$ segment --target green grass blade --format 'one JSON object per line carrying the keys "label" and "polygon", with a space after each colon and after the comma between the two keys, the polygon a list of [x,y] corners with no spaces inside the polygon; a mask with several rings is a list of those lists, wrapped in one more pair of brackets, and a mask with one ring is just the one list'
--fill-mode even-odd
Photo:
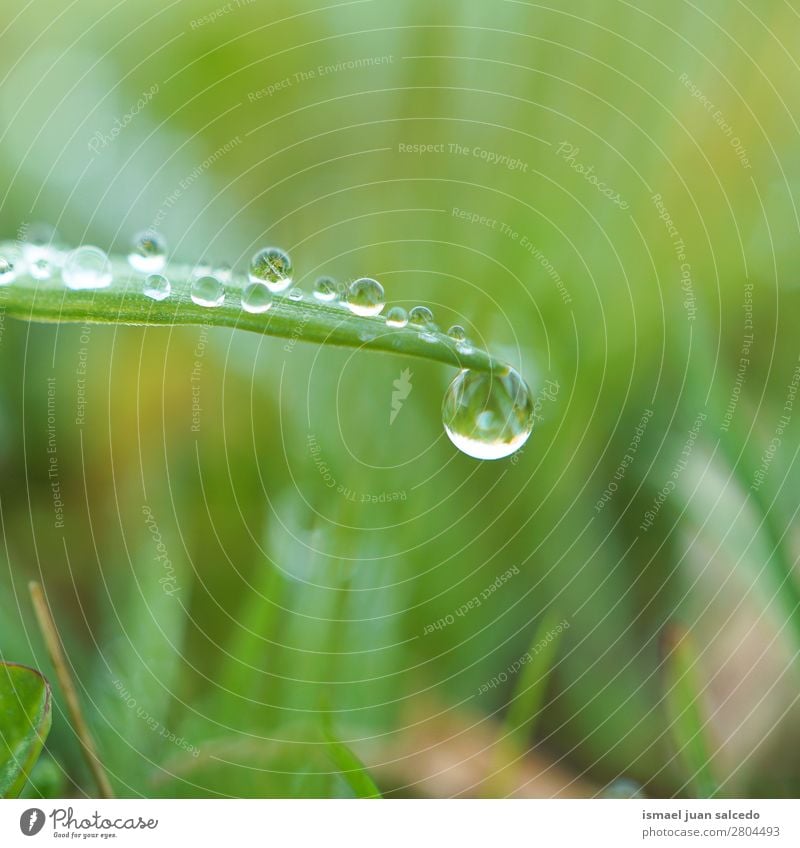
{"label": "green grass blade", "polygon": [[[220,686],[222,697],[227,698],[232,693],[242,697],[253,690],[255,671],[269,671],[268,658],[275,653],[279,637],[277,632],[282,613],[281,607],[287,590],[287,581],[280,569],[270,562],[265,562],[259,583],[252,588],[252,594],[245,598],[234,632],[226,649],[229,659],[221,673]],[[255,685],[259,691],[265,687],[256,680]],[[276,689],[274,680],[269,688]]]}
{"label": "green grass blade", "polygon": [[673,624],[664,629],[661,640],[664,699],[670,734],[688,773],[688,780],[696,797],[713,798],[718,792],[718,784],[712,771],[710,749],[697,674],[698,668],[696,655],[689,634],[682,628]]}
{"label": "green grass blade", "polygon": [[556,612],[550,611],[544,615],[536,629],[527,652],[523,656],[526,661],[521,667],[501,729],[498,743],[493,758],[492,774],[489,784],[492,796],[503,797],[514,793],[518,785],[517,775],[521,754],[527,751],[541,714],[548,683],[558,654],[558,646],[561,635],[568,625],[560,620]]}
{"label": "green grass blade", "polygon": [[365,766],[349,747],[334,736],[331,728],[327,727],[322,730],[327,753],[357,798],[382,798],[381,793],[369,774]]}
{"label": "green grass blade", "polygon": [[[787,534],[777,510],[773,508],[772,498],[776,495],[768,495],[771,483],[764,487],[752,485],[755,479],[764,446],[750,428],[750,423],[735,414],[728,426],[717,431],[721,452],[760,518],[760,530],[766,539],[771,551],[764,563],[764,572],[771,575],[789,627],[793,633],[795,648],[800,648],[800,587]],[[717,380],[709,380],[707,375],[717,373],[721,366],[709,356],[715,345],[714,336],[706,321],[701,319],[692,327],[698,338],[697,354],[704,366],[690,369],[687,373],[688,386],[699,400],[707,394],[707,386],[711,385],[710,404],[714,415],[722,421],[728,402],[728,395],[721,387],[733,383],[733,375]]]}
{"label": "green grass blade", "polygon": [[24,787],[28,777],[39,756],[50,728],[52,719],[52,698],[49,684],[39,672],[21,665],[0,662],[0,798],[17,797]]}
{"label": "green grass blade", "polygon": [[540,714],[551,672],[558,654],[558,646],[562,633],[566,629],[560,621],[557,613],[549,612],[543,618],[536,630],[527,654],[531,659],[523,668],[512,696],[504,722],[503,733],[507,740],[520,748],[526,748]]}
{"label": "green grass blade", "polygon": [[28,321],[98,323],[155,326],[204,325],[229,327],[293,340],[386,352],[417,357],[481,371],[506,371],[508,366],[478,348],[461,349],[445,334],[436,332],[436,341],[426,341],[413,327],[389,328],[382,317],[363,317],[354,315],[344,308],[315,301],[307,296],[299,302],[277,294],[268,313],[254,314],[241,310],[240,294],[247,281],[235,277],[227,284],[224,304],[214,308],[199,306],[191,300],[192,269],[188,266],[171,265],[161,272],[170,280],[173,293],[163,301],[154,301],[141,293],[146,275],[133,270],[124,258],[113,258],[113,283],[103,290],[70,290],[65,288],[58,273],[44,282],[23,274],[5,289],[4,305],[8,315]]}

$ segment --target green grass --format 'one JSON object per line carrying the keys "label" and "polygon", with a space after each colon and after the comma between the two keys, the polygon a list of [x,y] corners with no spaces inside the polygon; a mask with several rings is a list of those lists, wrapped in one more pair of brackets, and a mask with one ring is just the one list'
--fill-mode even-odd
{"label": "green grass", "polygon": [[354,796],[358,798],[382,798],[381,793],[363,764],[350,748],[335,737],[331,729],[326,729],[324,733],[328,755],[344,777],[353,792]]}
{"label": "green grass", "polygon": [[514,687],[503,725],[504,737],[515,744],[519,749],[524,749],[527,741],[535,735],[537,721],[540,717],[551,672],[558,658],[558,647],[563,629],[560,625],[561,620],[556,612],[551,612],[542,619],[535,631],[528,653],[531,658],[524,666]]}
{"label": "green grass", "polygon": [[683,764],[687,783],[691,788],[693,797],[712,798],[718,794],[719,788],[713,769],[712,749],[708,734],[709,720],[706,713],[701,685],[702,676],[689,634],[672,624],[664,633],[662,639],[662,648],[664,656],[663,674],[664,702],[672,738],[679,758]]}
{"label": "green grass", "polygon": [[277,294],[268,313],[254,314],[241,309],[241,292],[248,282],[243,278],[234,279],[226,287],[225,303],[217,307],[202,306],[193,302],[190,294],[193,280],[191,266],[166,266],[161,273],[170,280],[172,291],[167,299],[158,302],[141,293],[147,274],[134,272],[124,258],[115,258],[112,262],[113,283],[106,288],[94,290],[70,290],[65,287],[58,272],[48,281],[37,280],[25,274],[19,276],[3,293],[6,315],[30,321],[90,323],[149,326],[201,325],[233,328],[303,342],[366,349],[422,358],[480,371],[504,371],[508,367],[481,349],[461,347],[444,332],[436,331],[434,341],[425,340],[414,326],[395,328],[386,325],[385,318],[356,316],[340,304],[332,306],[317,302],[308,294],[300,302]]}

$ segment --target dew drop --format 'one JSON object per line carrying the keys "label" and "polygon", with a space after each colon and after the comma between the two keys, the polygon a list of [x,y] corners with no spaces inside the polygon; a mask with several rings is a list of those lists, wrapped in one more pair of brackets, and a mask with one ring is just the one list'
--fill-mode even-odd
{"label": "dew drop", "polygon": [[438,328],[434,321],[434,317],[432,312],[429,308],[422,306],[414,306],[409,313],[409,323],[419,330],[419,337],[423,340],[429,342],[437,342],[438,338],[436,334]]}
{"label": "dew drop", "polygon": [[503,374],[466,370],[461,370],[447,389],[442,406],[442,417],[446,433],[455,446],[464,453],[477,459],[498,459],[506,457],[518,450],[527,440],[533,428],[534,406],[528,387],[516,371],[510,368]]}
{"label": "dew drop", "polygon": [[254,283],[263,283],[273,292],[282,292],[291,285],[293,269],[289,255],[281,249],[274,247],[268,247],[257,252],[252,258],[249,273],[249,280]]}
{"label": "dew drop", "polygon": [[161,271],[166,263],[167,246],[163,237],[155,231],[149,230],[138,233],[135,237],[128,257],[129,263],[135,270],[146,273],[153,273]]}
{"label": "dew drop", "polygon": [[388,311],[386,317],[386,324],[391,327],[400,328],[407,326],[409,319],[407,311],[403,307],[393,306]]}
{"label": "dew drop", "polygon": [[195,265],[192,271],[192,277],[195,279],[208,276],[214,276],[211,263],[204,259]]}
{"label": "dew drop", "polygon": [[362,278],[355,281],[348,287],[347,296],[347,306],[353,314],[365,317],[378,316],[383,309],[385,303],[383,286],[377,281],[371,278]]}
{"label": "dew drop", "polygon": [[337,300],[339,296],[339,288],[335,279],[328,276],[322,276],[314,282],[313,293],[314,298],[322,302],[332,302]]}
{"label": "dew drop", "polygon": [[225,296],[224,284],[212,275],[204,275],[194,280],[191,287],[190,295],[193,302],[198,305],[211,308],[218,307],[224,302]]}
{"label": "dew drop", "polygon": [[447,335],[456,342],[456,347],[457,351],[463,354],[467,354],[473,352],[474,349],[467,337],[465,329],[460,325],[454,325],[448,330]]}
{"label": "dew drop", "polygon": [[144,280],[143,291],[144,295],[156,301],[161,301],[167,298],[171,292],[171,285],[168,279],[164,276],[160,274],[151,274]]}
{"label": "dew drop", "polygon": [[246,312],[257,314],[265,312],[270,309],[273,304],[273,297],[271,292],[265,283],[259,282],[254,282],[247,285],[242,291],[241,302],[242,307]]}
{"label": "dew drop", "polygon": [[452,325],[447,332],[448,336],[458,342],[462,342],[466,340],[466,332],[464,328],[460,325]]}
{"label": "dew drop", "polygon": [[299,301],[303,299],[303,291],[299,287],[295,287],[289,292],[288,297],[291,300],[295,301]]}
{"label": "dew drop", "polygon": [[111,263],[106,253],[99,248],[92,246],[82,246],[70,252],[66,257],[62,271],[63,280],[67,287],[74,290],[93,289],[100,289],[108,287],[112,281],[112,268]]}
{"label": "dew drop", "polygon": [[55,229],[49,224],[37,222],[27,227],[24,232],[23,250],[26,258],[32,263],[38,259],[52,259],[54,254],[58,253],[56,246],[59,238]]}
{"label": "dew drop", "polygon": [[53,271],[50,261],[46,258],[40,257],[31,262],[29,266],[29,270],[30,276],[37,280],[46,280],[51,278]]}
{"label": "dew drop", "polygon": [[0,255],[0,286],[7,285],[13,282],[16,277],[16,267],[12,257],[5,255]]}
{"label": "dew drop", "polygon": [[434,326],[434,317],[432,312],[429,308],[422,306],[414,306],[409,313],[409,322],[416,326]]}
{"label": "dew drop", "polygon": [[214,266],[213,275],[219,280],[224,283],[228,283],[231,281],[233,272],[232,266],[229,263],[223,262],[222,263],[218,263]]}

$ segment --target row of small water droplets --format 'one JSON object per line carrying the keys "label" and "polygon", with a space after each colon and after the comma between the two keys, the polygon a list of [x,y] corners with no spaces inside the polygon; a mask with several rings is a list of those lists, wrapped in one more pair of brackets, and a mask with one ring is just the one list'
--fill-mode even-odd
{"label": "row of small water droplets", "polygon": [[[459,450],[477,459],[497,459],[509,456],[523,446],[533,429],[534,407],[529,388],[516,370],[508,368],[504,373],[493,373],[462,369],[447,389],[442,406],[443,424],[448,437]],[[95,246],[82,246],[69,252],[58,249],[53,229],[34,225],[27,233],[25,243],[0,246],[0,285],[10,284],[25,270],[36,280],[47,280],[59,269],[65,285],[72,290],[105,289],[113,282],[112,265],[106,253]],[[292,288],[293,268],[289,254],[275,246],[260,249],[253,257],[248,270],[248,281],[240,293],[242,309],[253,314],[265,313],[272,307],[274,295],[286,292],[289,300],[302,300],[304,296],[300,288]],[[383,285],[373,278],[359,278],[345,288],[326,275],[317,279],[312,296],[321,303],[345,305],[353,314],[363,317],[378,317],[386,307]],[[128,256],[129,265],[145,276],[141,292],[151,300],[162,301],[172,293],[171,283],[163,273],[167,260],[167,244],[157,232],[145,231],[135,237]],[[202,307],[215,308],[223,304],[232,272],[229,266],[212,267],[202,264],[194,269],[190,292],[191,301]],[[393,328],[413,327],[423,341],[438,342],[441,336],[430,309],[420,305],[408,311],[398,305],[389,308],[385,316],[386,325]],[[473,349],[462,326],[454,324],[446,333],[463,354]]]}
{"label": "row of small water droplets", "polygon": [[[258,251],[251,260],[248,272],[248,282],[241,292],[241,306],[245,311],[255,314],[265,313],[272,307],[275,295],[288,291],[289,300],[301,301],[305,294],[297,287],[291,288],[293,280],[293,265],[288,253],[277,247],[267,247]],[[365,277],[357,279],[345,288],[329,275],[317,279],[313,288],[313,297],[321,303],[345,305],[353,314],[363,317],[377,317],[383,312],[385,305],[385,293],[383,287],[377,280]],[[143,294],[161,301],[170,294],[170,282],[160,273],[166,262],[166,246],[162,238],[154,233],[141,233],[135,240],[129,259],[132,266],[142,272],[151,272],[144,284]],[[225,297],[224,283],[230,278],[230,269],[226,266],[224,274],[204,267],[196,269],[191,290],[191,298],[197,305],[214,308],[223,304]],[[399,306],[389,308],[385,318],[386,325],[395,328],[402,328],[410,325],[418,330],[421,340],[437,342],[439,330],[429,309],[423,306],[413,307],[410,312]],[[454,325],[447,332],[462,353],[472,352],[471,345],[462,326]]]}
{"label": "row of small water droplets", "polygon": [[[68,252],[58,249],[55,231],[44,225],[32,225],[21,248],[14,245],[4,247],[0,256],[0,285],[9,284],[25,269],[36,280],[48,280],[59,270],[66,287],[75,290],[104,289],[113,282],[112,265],[106,253],[96,246],[83,246]],[[258,250],[251,260],[247,284],[241,291],[241,306],[245,311],[256,314],[267,312],[273,304],[273,296],[289,290],[293,280],[293,265],[288,253],[275,246]],[[161,301],[172,295],[172,285],[163,273],[167,260],[167,246],[163,237],[155,231],[142,231],[134,239],[127,259],[133,269],[145,275],[141,293],[154,300]],[[345,305],[353,314],[363,317],[376,317],[384,311],[385,295],[383,287],[377,280],[365,277],[355,280],[346,289],[329,276],[322,276],[314,283],[313,296],[318,302]],[[208,308],[220,307],[225,301],[225,283],[231,279],[230,266],[213,267],[200,264],[194,271],[190,294],[193,303]],[[408,312],[402,307],[393,305],[385,315],[385,325],[395,328],[414,327],[424,341],[437,342],[439,330],[428,307],[416,306]],[[447,333],[463,353],[471,352],[471,347],[463,327],[454,324]],[[292,288],[287,295],[290,300],[301,301],[304,296],[300,288]]]}
{"label": "row of small water droplets", "polygon": [[[354,314],[365,317],[376,317],[383,312],[385,304],[384,289],[377,280],[370,278],[361,278],[352,283],[346,288],[340,287],[332,277],[321,277],[316,281],[313,293],[315,298],[322,302],[342,302]],[[385,314],[385,322],[387,326],[400,329],[410,326],[418,331],[419,337],[426,341],[437,342],[439,330],[431,310],[424,306],[416,306],[409,311],[398,305],[389,308]],[[456,343],[461,353],[471,352],[472,347],[462,326],[454,324],[446,333]]]}
{"label": "row of small water droplets", "polygon": [[34,224],[27,228],[24,241],[4,244],[0,248],[0,285],[9,285],[26,271],[34,280],[47,280],[59,273],[67,287],[74,290],[104,288],[110,285],[113,277],[111,263],[106,253],[99,248],[92,246],[83,246],[70,251],[59,248],[55,231],[46,225]]}

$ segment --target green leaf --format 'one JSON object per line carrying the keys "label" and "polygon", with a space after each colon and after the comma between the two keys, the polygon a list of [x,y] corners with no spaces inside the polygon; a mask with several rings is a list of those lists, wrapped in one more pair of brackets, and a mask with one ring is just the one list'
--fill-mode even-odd
{"label": "green leaf", "polygon": [[17,797],[22,790],[31,771],[39,756],[51,725],[52,714],[50,685],[40,673],[24,666],[11,663],[0,663],[0,797]]}
{"label": "green leaf", "polygon": [[227,282],[224,304],[214,308],[197,305],[191,299],[192,267],[184,265],[170,265],[161,272],[171,283],[171,295],[161,302],[141,294],[146,275],[134,271],[125,259],[112,257],[113,281],[108,288],[93,290],[66,289],[58,273],[48,280],[38,280],[23,274],[6,288],[4,301],[6,313],[16,318],[39,322],[75,322],[159,326],[194,325],[224,326],[293,340],[387,352],[418,357],[476,370],[505,372],[509,367],[481,349],[461,347],[444,333],[436,332],[434,341],[424,339],[414,327],[392,328],[387,326],[383,317],[358,317],[340,306],[321,303],[306,296],[301,302],[276,294],[272,307],[266,313],[254,314],[241,309],[241,292],[247,281],[240,277]]}
{"label": "green leaf", "polygon": [[350,748],[335,737],[329,727],[324,727],[323,732],[327,753],[357,798],[382,798],[381,793],[369,774],[365,766]]}
{"label": "green leaf", "polygon": [[701,701],[701,689],[698,682],[698,667],[696,654],[688,632],[676,625],[669,625],[662,633],[661,647],[663,652],[664,698],[670,734],[688,773],[687,779],[697,798],[712,798],[718,793],[718,785],[711,767],[711,755],[707,737],[706,722]]}

